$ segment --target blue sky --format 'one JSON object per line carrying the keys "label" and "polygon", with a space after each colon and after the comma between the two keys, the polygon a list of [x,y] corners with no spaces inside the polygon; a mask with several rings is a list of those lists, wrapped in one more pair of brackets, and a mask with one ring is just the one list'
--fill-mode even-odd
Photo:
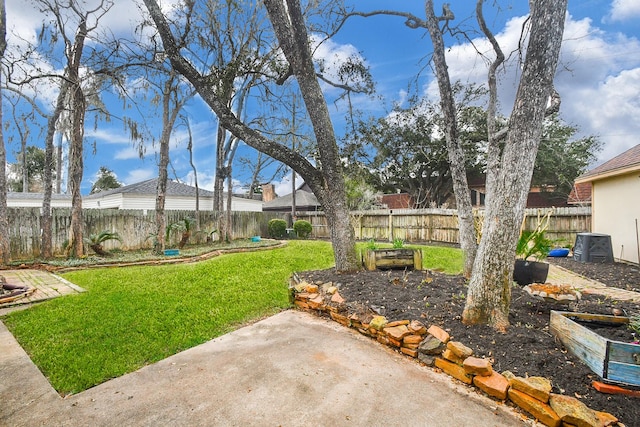
{"label": "blue sky", "polygon": [[[562,98],[561,116],[569,123],[579,127],[583,135],[598,135],[605,145],[598,161],[604,161],[639,143],[640,124],[640,3],[636,0],[584,0],[570,2],[560,63],[556,77],[556,87]],[[355,97],[356,106],[367,115],[385,116],[394,103],[404,103],[410,89],[437,100],[437,89],[427,65],[431,47],[426,31],[407,28],[402,18],[385,16],[369,18],[354,18],[347,23],[338,35],[318,50],[317,55],[330,63],[354,54],[361,54],[371,69],[380,98]],[[95,130],[88,124],[86,131],[85,170],[82,191],[88,193],[99,167],[103,165],[113,169],[121,183],[130,184],[157,176],[155,146],[145,145],[145,157],[140,159],[138,150],[131,142],[122,124],[100,122]],[[211,190],[213,181],[216,119],[201,100],[195,98],[185,108],[193,131],[195,158],[200,186]],[[506,52],[515,52],[525,12],[526,1],[500,1],[503,11],[486,10],[486,18]],[[452,79],[468,83],[483,83],[486,79],[486,65],[469,42],[449,40],[448,60]],[[28,3],[21,0],[6,0],[10,49],[20,45],[20,38],[35,41],[35,29],[41,26],[42,16]],[[119,0],[101,22],[116,34],[124,34],[133,28],[139,16],[133,1]],[[169,174],[189,183],[193,183],[186,144],[185,127],[179,127],[174,133],[171,146],[172,169]],[[359,10],[396,9],[423,16],[424,0],[391,1],[369,0],[354,3]],[[505,69],[500,81],[500,106],[506,115],[510,110],[516,88],[517,65],[513,61]],[[471,2],[452,2],[457,21],[470,30],[475,28]],[[345,104],[331,104],[330,108],[337,134],[344,132]],[[283,195],[290,192],[290,173],[276,181],[277,194]],[[234,178],[238,185],[248,182],[247,172],[237,163],[234,167]],[[242,144],[235,158],[255,156],[255,152]],[[480,50],[488,51],[487,42],[478,36],[472,43]],[[33,129],[30,144],[41,145],[42,133]],[[13,154],[20,147],[14,142],[7,146],[10,162]],[[116,110],[118,101],[109,100],[109,105]],[[9,119],[9,110],[5,105],[5,120]],[[327,98],[333,97],[331,89],[327,88]],[[49,99],[54,99],[55,93],[48,88],[50,92]],[[88,145],[95,143],[95,151]]]}

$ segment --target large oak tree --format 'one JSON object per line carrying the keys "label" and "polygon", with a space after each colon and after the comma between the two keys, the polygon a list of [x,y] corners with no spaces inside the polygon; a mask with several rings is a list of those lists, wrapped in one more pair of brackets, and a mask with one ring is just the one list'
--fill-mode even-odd
{"label": "large oak tree", "polygon": [[329,223],[337,270],[344,271],[360,268],[355,248],[355,239],[349,220],[342,167],[333,127],[330,119],[326,101],[319,84],[310,48],[310,41],[300,3],[296,0],[270,0],[265,3],[275,34],[288,65],[290,77],[295,77],[311,120],[317,145],[318,161],[316,165],[295,151],[265,136],[245,123],[232,112],[227,103],[216,91],[215,75],[207,74],[194,66],[183,53],[183,47],[178,44],[166,17],[155,0],[143,0],[162,39],[166,55],[174,69],[185,77],[214,112],[225,129],[250,146],[292,167],[313,190],[324,209]]}

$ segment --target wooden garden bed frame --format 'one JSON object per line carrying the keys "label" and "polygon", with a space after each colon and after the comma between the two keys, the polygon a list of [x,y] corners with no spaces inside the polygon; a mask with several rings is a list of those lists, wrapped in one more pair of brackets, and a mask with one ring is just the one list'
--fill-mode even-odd
{"label": "wooden garden bed frame", "polygon": [[611,340],[603,337],[573,320],[614,325],[629,324],[629,317],[569,312],[551,311],[550,318],[550,330],[562,343],[567,349],[581,360],[594,372],[604,379],[610,382],[634,386],[640,386],[640,345]]}

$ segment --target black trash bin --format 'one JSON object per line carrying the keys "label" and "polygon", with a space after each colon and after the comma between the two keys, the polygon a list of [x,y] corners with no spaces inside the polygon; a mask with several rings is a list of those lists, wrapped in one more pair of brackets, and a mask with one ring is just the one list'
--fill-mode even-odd
{"label": "black trash bin", "polygon": [[573,257],[575,261],[581,262],[604,263],[614,263],[611,240],[611,236],[606,234],[594,233],[578,233],[576,239],[573,251]]}

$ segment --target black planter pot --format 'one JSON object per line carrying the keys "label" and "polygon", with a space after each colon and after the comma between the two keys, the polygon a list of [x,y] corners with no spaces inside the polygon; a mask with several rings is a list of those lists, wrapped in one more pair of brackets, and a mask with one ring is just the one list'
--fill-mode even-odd
{"label": "black planter pot", "polygon": [[532,283],[545,283],[547,278],[549,267],[548,263],[532,261],[516,260],[513,275],[513,280],[522,286],[528,285]]}

